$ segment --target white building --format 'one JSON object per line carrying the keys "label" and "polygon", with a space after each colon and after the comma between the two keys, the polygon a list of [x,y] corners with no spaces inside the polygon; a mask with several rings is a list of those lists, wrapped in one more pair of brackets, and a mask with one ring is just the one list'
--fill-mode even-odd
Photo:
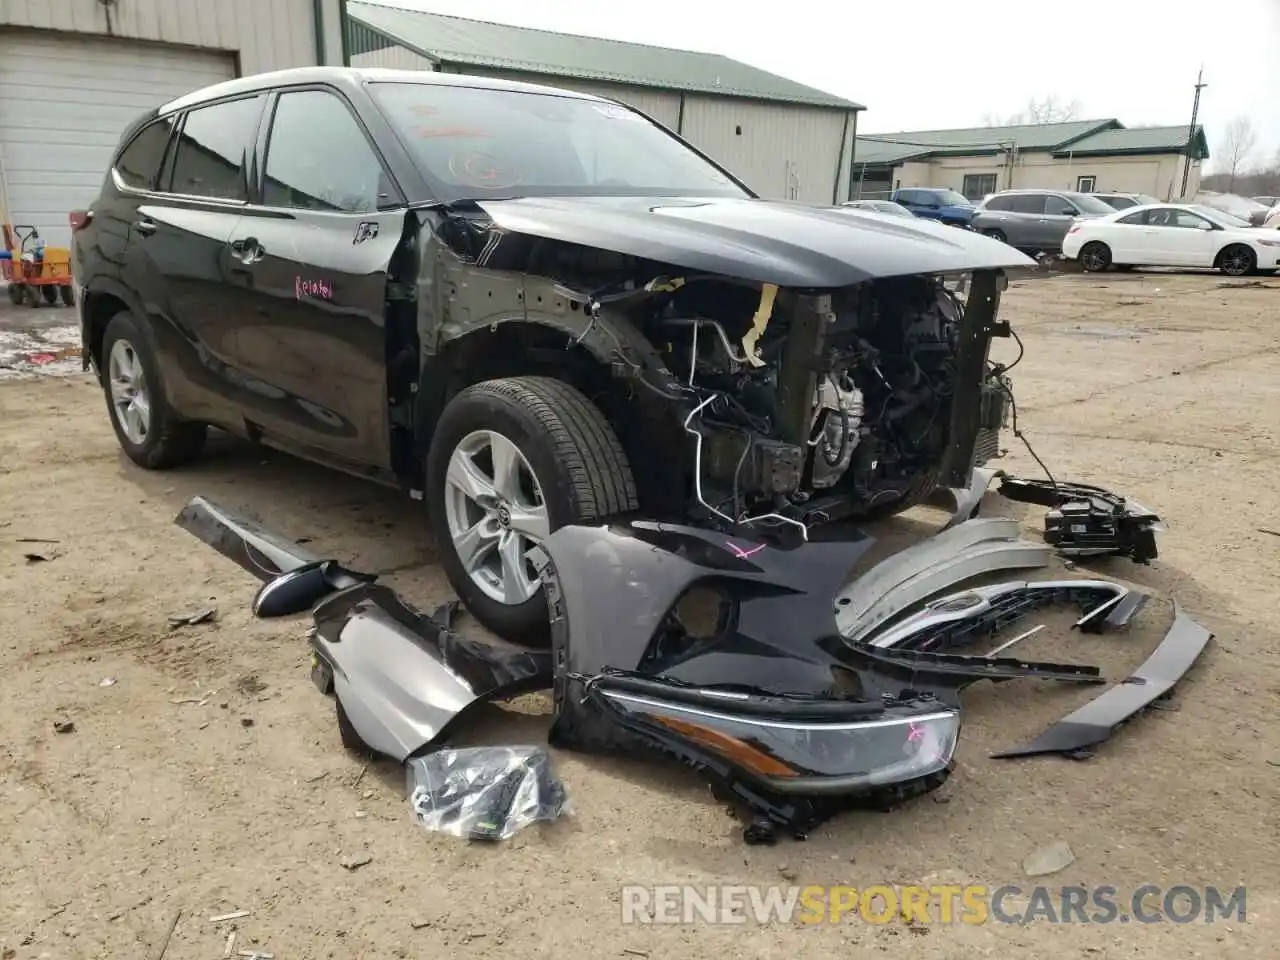
{"label": "white building", "polygon": [[860,105],[722,56],[489,23],[350,0],[348,4],[348,50],[353,65],[419,69],[500,77],[566,88],[614,99],[635,107],[682,136],[734,173],[761,196],[827,205],[848,199],[851,154]]}
{"label": "white building", "polygon": [[192,89],[233,77],[295,66],[344,63],[343,0],[0,0],[0,160],[3,164],[0,198],[14,224],[34,224],[49,245],[66,245],[69,240],[68,212],[87,207],[99,190],[113,150],[124,128],[142,113]]}

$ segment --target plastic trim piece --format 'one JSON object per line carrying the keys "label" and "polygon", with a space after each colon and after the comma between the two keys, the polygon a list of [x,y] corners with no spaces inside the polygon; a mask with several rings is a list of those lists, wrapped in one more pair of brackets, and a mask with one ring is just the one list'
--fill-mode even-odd
{"label": "plastic trim piece", "polygon": [[1161,643],[1151,655],[1129,678],[1109,688],[1094,700],[1055,723],[1032,741],[1011,749],[991,754],[993,758],[1013,758],[1058,753],[1072,753],[1090,748],[1109,739],[1116,728],[1170,692],[1195,663],[1213,636],[1211,632],[1188,616],[1174,600],[1174,622]]}

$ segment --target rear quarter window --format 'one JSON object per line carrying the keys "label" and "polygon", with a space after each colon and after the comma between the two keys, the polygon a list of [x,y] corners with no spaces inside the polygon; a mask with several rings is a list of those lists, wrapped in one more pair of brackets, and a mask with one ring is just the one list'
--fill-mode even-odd
{"label": "rear quarter window", "polygon": [[167,151],[176,118],[170,117],[149,123],[131,140],[117,158],[115,168],[121,179],[127,186],[137,189],[151,190],[156,187]]}
{"label": "rear quarter window", "polygon": [[997,196],[988,200],[985,205],[985,209],[999,211],[1008,211],[1013,209],[1012,198],[1008,196]]}

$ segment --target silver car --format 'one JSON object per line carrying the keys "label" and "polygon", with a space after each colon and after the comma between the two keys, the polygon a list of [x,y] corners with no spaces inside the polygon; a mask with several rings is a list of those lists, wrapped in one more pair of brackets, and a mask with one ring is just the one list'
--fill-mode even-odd
{"label": "silver car", "polygon": [[913,213],[903,205],[890,200],[868,199],[845,201],[840,207],[844,209],[857,209],[906,217],[916,217]]}
{"label": "silver car", "polygon": [[988,196],[980,205],[970,225],[974,230],[1024,250],[1060,252],[1063,240],[1073,220],[1103,216],[1114,213],[1115,209],[1090,194],[1064,191],[1021,189],[1004,191]]}

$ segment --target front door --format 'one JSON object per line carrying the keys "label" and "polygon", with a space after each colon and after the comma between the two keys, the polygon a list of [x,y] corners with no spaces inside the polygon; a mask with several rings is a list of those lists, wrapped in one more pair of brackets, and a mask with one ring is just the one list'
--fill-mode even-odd
{"label": "front door", "polygon": [[311,88],[282,92],[274,101],[261,176],[259,202],[249,207],[233,230],[228,246],[234,275],[248,309],[238,329],[235,350],[240,366],[255,380],[256,401],[245,416],[268,440],[366,472],[390,468],[385,316],[388,264],[403,234],[406,212],[365,131],[344,99],[329,89]]}

